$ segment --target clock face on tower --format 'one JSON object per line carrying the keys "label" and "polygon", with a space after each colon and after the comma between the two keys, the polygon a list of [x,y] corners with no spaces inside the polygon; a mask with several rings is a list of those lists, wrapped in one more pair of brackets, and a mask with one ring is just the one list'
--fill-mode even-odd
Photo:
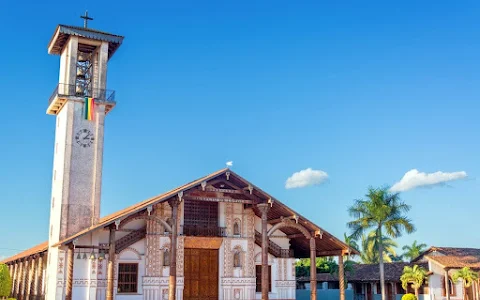
{"label": "clock face on tower", "polygon": [[76,133],[75,138],[76,143],[82,147],[89,147],[93,144],[94,140],[94,136],[92,132],[90,130],[86,129],[81,129]]}

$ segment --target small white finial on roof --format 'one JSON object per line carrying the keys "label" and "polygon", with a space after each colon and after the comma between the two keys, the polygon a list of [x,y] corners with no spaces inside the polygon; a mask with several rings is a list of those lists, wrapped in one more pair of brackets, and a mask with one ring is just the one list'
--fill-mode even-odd
{"label": "small white finial on roof", "polygon": [[227,167],[232,167],[233,165],[233,161],[227,161],[226,164]]}

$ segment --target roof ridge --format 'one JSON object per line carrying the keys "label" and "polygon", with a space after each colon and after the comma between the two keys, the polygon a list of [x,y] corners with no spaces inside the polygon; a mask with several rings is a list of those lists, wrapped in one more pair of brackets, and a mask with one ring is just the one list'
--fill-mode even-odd
{"label": "roof ridge", "polygon": [[105,34],[118,37],[125,37],[120,35],[111,33],[104,31],[92,28],[87,28],[79,26],[62,24],[57,25],[73,29],[83,30],[91,32],[102,33],[100,34]]}

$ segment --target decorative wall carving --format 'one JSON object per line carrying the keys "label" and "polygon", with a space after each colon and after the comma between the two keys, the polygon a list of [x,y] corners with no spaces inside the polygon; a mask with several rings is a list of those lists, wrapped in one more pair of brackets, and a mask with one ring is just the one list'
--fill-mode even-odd
{"label": "decorative wall carving", "polygon": [[228,237],[231,237],[233,234],[233,204],[231,203],[225,203],[226,225],[226,232]]}
{"label": "decorative wall carving", "polygon": [[246,236],[249,238],[253,238],[255,233],[254,226],[255,216],[254,211],[250,209],[248,212],[247,221],[247,225]]}
{"label": "decorative wall carving", "polygon": [[178,205],[177,214],[177,232],[181,232],[181,221],[183,218],[183,211],[184,201],[183,201]]}
{"label": "decorative wall carving", "polygon": [[247,250],[247,260],[246,267],[247,271],[245,275],[245,276],[250,277],[255,277],[255,257],[254,252],[255,244],[253,239],[249,238],[247,242],[248,249]]}
{"label": "decorative wall carving", "polygon": [[135,253],[137,257],[137,259],[141,260],[141,255],[139,251],[132,247],[128,247],[124,249],[119,253],[119,255],[124,252],[129,251]]}
{"label": "decorative wall carving", "polygon": [[[160,270],[159,266],[160,252],[159,247],[160,239],[160,235],[156,234],[162,229],[159,223],[153,220],[147,220],[146,235],[146,273],[145,271],[146,276],[160,276]],[[156,209],[153,214],[157,213]]]}
{"label": "decorative wall carving", "polygon": [[168,287],[169,279],[168,277],[143,277],[143,282],[142,282],[144,286],[152,286],[167,285]]}
{"label": "decorative wall carving", "polygon": [[73,281],[73,285],[77,287],[99,287],[99,288],[108,286],[107,285],[107,280],[105,279],[81,279],[74,279]]}
{"label": "decorative wall carving", "polygon": [[62,256],[60,252],[59,254],[58,263],[57,273],[59,274],[63,274],[64,268],[64,259],[63,254]]}
{"label": "decorative wall carving", "polygon": [[283,263],[283,268],[284,274],[283,278],[284,280],[288,280],[287,273],[287,259],[282,259]]}
{"label": "decorative wall carving", "polygon": [[103,260],[99,260],[97,266],[97,274],[99,278],[102,274],[103,276]]}
{"label": "decorative wall carving", "polygon": [[286,280],[284,281],[276,281],[275,284],[277,287],[296,287],[296,281],[294,280]]}
{"label": "decorative wall carving", "polygon": [[96,273],[96,268],[97,268],[96,264],[96,260],[91,260],[91,273],[93,277]]}
{"label": "decorative wall carving", "polygon": [[256,278],[222,278],[221,280],[221,284],[224,285],[247,285],[256,284]]}
{"label": "decorative wall carving", "polygon": [[178,236],[177,239],[177,276],[184,276],[184,250],[185,240],[185,236]]}
{"label": "decorative wall carving", "polygon": [[168,300],[168,289],[162,289],[162,300]]}
{"label": "decorative wall carving", "polygon": [[231,277],[233,273],[232,262],[231,242],[231,239],[227,238],[225,238],[224,241],[224,277]]}

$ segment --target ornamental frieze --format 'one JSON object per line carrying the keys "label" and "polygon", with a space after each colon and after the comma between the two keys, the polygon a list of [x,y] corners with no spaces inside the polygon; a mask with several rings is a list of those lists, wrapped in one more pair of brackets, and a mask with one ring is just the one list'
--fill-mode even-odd
{"label": "ornamental frieze", "polygon": [[296,281],[294,280],[289,280],[287,281],[276,281],[275,284],[276,287],[296,287]]}
{"label": "ornamental frieze", "polygon": [[143,277],[143,285],[146,286],[152,285],[153,286],[164,285],[168,285],[169,281],[169,278],[167,277]]}
{"label": "ornamental frieze", "polygon": [[221,280],[221,284],[224,285],[252,285],[256,284],[256,278],[222,278]]}

